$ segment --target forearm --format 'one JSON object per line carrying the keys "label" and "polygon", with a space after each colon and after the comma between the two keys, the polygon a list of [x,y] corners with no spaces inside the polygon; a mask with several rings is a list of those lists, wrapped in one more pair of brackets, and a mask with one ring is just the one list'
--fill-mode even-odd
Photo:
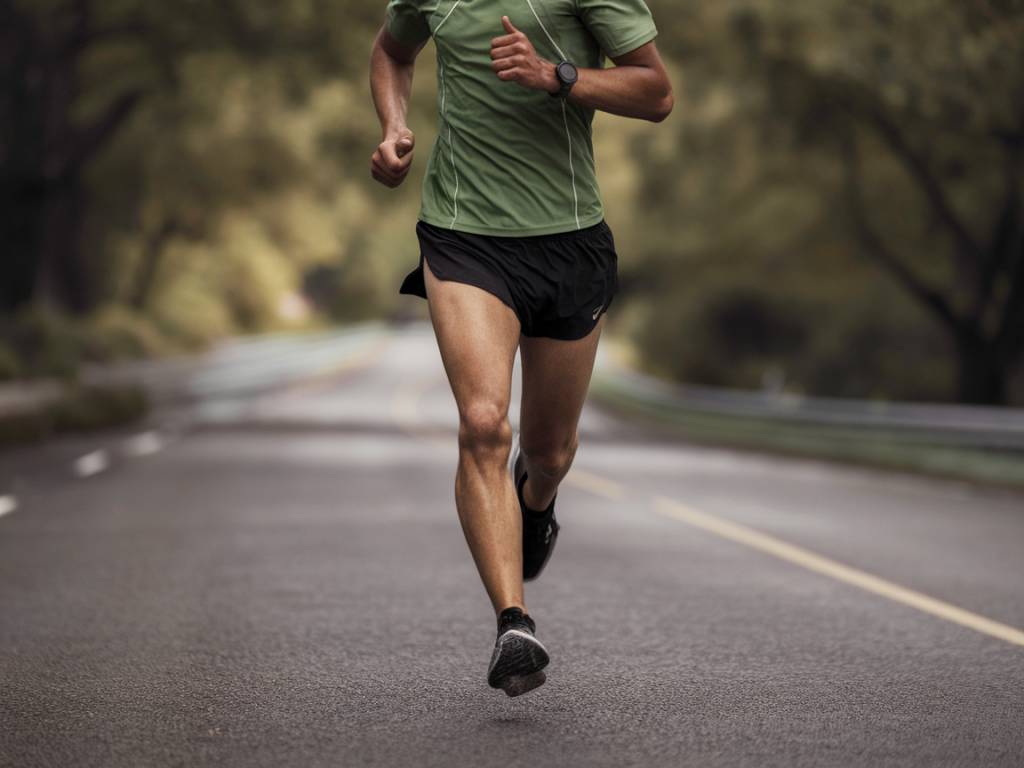
{"label": "forearm", "polygon": [[[674,105],[670,80],[652,41],[631,51],[613,58],[616,67],[605,69],[577,69],[577,80],[568,96],[574,103],[619,115],[659,122],[667,117]],[[514,26],[506,14],[501,20],[507,34],[491,40],[492,69],[500,80],[515,82],[524,87],[558,94],[560,86],[555,64],[540,57],[529,38]]]}
{"label": "forearm", "polygon": [[392,135],[405,128],[414,72],[414,60],[404,61],[396,58],[385,49],[379,35],[371,52],[370,73],[370,81],[372,97],[384,136]]}
{"label": "forearm", "polygon": [[583,68],[578,70],[578,80],[571,90],[569,97],[570,101],[592,109],[599,110],[622,116],[659,122],[665,119],[673,108],[673,94],[663,74],[652,68],[626,65],[600,69]]}
{"label": "forearm", "polygon": [[401,45],[382,28],[374,42],[370,64],[370,83],[372,96],[382,131],[382,140],[371,157],[370,170],[374,179],[391,188],[399,186],[408,174],[412,163],[415,140],[413,133],[407,128],[407,115],[412,86],[415,59],[422,46],[408,47]]}

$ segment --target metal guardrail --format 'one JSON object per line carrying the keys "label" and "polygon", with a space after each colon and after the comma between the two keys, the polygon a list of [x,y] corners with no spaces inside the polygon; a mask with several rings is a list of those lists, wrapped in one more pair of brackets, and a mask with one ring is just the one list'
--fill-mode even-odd
{"label": "metal guardrail", "polygon": [[1024,452],[1024,409],[936,404],[918,404],[801,396],[785,393],[755,392],[673,384],[628,369],[604,357],[597,374],[600,386],[616,395],[656,408],[683,413],[753,420],[780,425],[796,425],[826,429],[839,428],[868,433],[880,438],[960,447]]}

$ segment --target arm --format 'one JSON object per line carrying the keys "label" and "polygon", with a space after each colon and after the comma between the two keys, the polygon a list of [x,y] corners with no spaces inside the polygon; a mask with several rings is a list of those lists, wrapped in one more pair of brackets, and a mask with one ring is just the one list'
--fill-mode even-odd
{"label": "arm", "polygon": [[[579,78],[569,96],[570,100],[583,106],[623,116],[660,122],[671,113],[674,103],[671,84],[655,43],[651,42],[613,59],[616,67],[608,69],[578,68]],[[555,93],[559,91],[559,83],[555,73],[555,64],[539,57],[527,36],[512,25],[507,16],[502,19],[508,34],[492,41],[492,67],[500,79],[517,83],[525,87]]]}
{"label": "arm", "polygon": [[403,46],[389,34],[386,28],[382,28],[375,39],[370,59],[370,82],[372,95],[382,131],[382,140],[371,159],[371,175],[379,182],[391,188],[399,186],[407,175],[411,166],[415,141],[413,133],[406,125],[408,105],[412,87],[415,59],[424,44],[413,47]]}

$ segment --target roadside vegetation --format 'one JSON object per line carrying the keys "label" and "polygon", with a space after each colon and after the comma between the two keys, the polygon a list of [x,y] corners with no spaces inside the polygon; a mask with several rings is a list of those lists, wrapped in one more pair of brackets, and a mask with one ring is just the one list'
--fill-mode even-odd
{"label": "roadside vegetation", "polygon": [[[662,31],[658,43],[673,69],[678,105],[669,121],[656,126],[599,115],[595,136],[602,187],[619,249],[622,287],[610,331],[633,342],[639,366],[667,378],[701,384],[850,397],[1024,405],[1024,6],[1003,0],[814,0],[648,0]],[[135,0],[0,0],[0,238],[0,380],[74,376],[83,364],[196,350],[226,335],[423,311],[421,303],[397,295],[399,280],[417,261],[414,228],[421,176],[434,135],[434,70],[429,49],[418,64],[410,124],[417,134],[417,163],[406,185],[396,193],[373,185],[366,168],[378,135],[364,68],[385,4],[376,0],[196,3],[188,7]]]}

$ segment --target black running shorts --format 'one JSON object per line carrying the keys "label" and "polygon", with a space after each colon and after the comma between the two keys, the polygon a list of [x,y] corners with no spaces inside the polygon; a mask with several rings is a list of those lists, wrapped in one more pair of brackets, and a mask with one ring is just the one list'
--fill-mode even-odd
{"label": "black running shorts", "polygon": [[607,311],[618,288],[617,259],[612,232],[604,221],[585,229],[556,234],[518,237],[480,235],[441,228],[421,221],[416,225],[420,247],[420,264],[403,281],[399,293],[426,297],[423,268],[424,258],[437,278],[476,286],[496,296],[516,313],[524,336],[571,340],[583,338],[593,330],[602,314]]}

